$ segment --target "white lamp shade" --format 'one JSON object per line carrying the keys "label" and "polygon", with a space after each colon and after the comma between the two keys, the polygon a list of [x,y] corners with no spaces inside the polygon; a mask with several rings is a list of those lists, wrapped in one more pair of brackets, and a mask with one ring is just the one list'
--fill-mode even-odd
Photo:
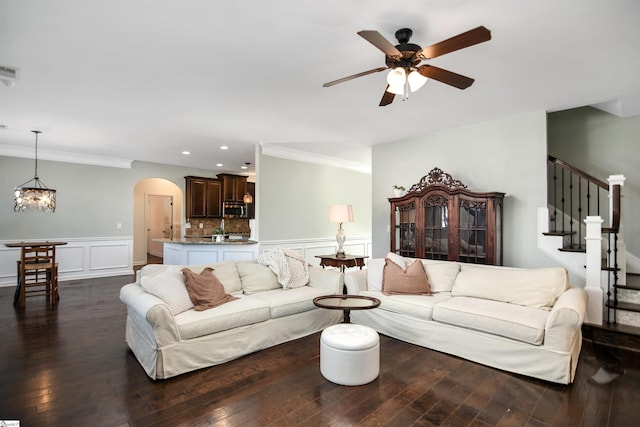
{"label": "white lamp shade", "polygon": [[398,85],[389,85],[388,89],[387,87],[387,92],[391,93],[395,95],[404,95],[405,83]]}
{"label": "white lamp shade", "polygon": [[329,213],[329,222],[335,223],[352,222],[354,221],[354,217],[352,207],[352,205],[331,205]]}
{"label": "white lamp shade", "polygon": [[395,87],[404,85],[406,78],[406,73],[405,69],[401,67],[398,67],[391,70],[387,75],[387,81],[389,85]]}
{"label": "white lamp shade", "polygon": [[421,88],[426,82],[429,79],[422,75],[417,71],[413,70],[415,71],[410,72],[407,78],[408,82],[411,92],[414,92]]}

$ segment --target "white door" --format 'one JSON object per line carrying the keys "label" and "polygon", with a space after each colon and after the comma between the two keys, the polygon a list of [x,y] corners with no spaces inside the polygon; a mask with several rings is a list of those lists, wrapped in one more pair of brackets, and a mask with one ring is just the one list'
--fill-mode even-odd
{"label": "white door", "polygon": [[154,256],[163,257],[163,243],[156,240],[159,239],[172,239],[173,235],[173,197],[165,195],[147,195],[146,199],[147,247],[147,253]]}

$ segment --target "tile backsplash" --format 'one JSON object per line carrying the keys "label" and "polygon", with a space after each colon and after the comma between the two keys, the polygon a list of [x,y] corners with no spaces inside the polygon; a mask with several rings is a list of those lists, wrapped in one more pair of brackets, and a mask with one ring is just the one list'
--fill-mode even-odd
{"label": "tile backsplash", "polygon": [[[213,235],[216,228],[223,228],[225,234],[236,234],[249,235],[251,231],[249,225],[249,220],[244,218],[225,218],[224,220],[221,218],[192,218],[190,221],[191,228],[185,228],[185,237],[194,237],[209,236]],[[222,227],[222,221],[224,221],[224,227]],[[202,223],[202,229],[200,226]]]}

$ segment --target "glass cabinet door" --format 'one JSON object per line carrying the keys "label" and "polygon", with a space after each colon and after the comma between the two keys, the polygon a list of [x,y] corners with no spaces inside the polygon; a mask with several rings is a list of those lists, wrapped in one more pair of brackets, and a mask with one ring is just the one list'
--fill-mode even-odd
{"label": "glass cabinet door", "polygon": [[449,217],[448,198],[436,195],[428,198],[424,202],[423,210],[424,212],[423,248],[424,252],[424,258],[447,260],[449,252]]}
{"label": "glass cabinet door", "polygon": [[486,201],[477,201],[460,198],[459,213],[459,235],[458,239],[459,253],[459,260],[463,262],[487,264],[487,205]]}
{"label": "glass cabinet door", "polygon": [[395,241],[397,242],[396,253],[402,256],[411,257],[416,257],[416,211],[414,202],[406,205],[396,206],[395,219]]}

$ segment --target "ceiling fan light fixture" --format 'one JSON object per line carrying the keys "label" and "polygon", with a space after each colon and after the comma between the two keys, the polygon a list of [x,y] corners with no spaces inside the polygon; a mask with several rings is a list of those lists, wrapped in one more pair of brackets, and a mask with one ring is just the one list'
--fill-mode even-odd
{"label": "ceiling fan light fixture", "polygon": [[407,85],[406,70],[402,67],[396,67],[391,70],[387,75],[387,79],[388,87],[387,92],[397,95],[404,96],[406,92],[406,83]]}
{"label": "ceiling fan light fixture", "polygon": [[397,95],[404,96],[405,92],[405,84],[402,84],[398,85],[389,85],[387,89],[387,92]]}
{"label": "ceiling fan light fixture", "polygon": [[387,80],[388,84],[392,87],[400,87],[404,85],[406,81],[406,70],[402,67],[396,67],[391,70],[387,75]]}
{"label": "ceiling fan light fixture", "polygon": [[425,77],[416,70],[413,70],[408,74],[407,79],[411,92],[414,92],[418,90],[427,82],[428,78]]}

